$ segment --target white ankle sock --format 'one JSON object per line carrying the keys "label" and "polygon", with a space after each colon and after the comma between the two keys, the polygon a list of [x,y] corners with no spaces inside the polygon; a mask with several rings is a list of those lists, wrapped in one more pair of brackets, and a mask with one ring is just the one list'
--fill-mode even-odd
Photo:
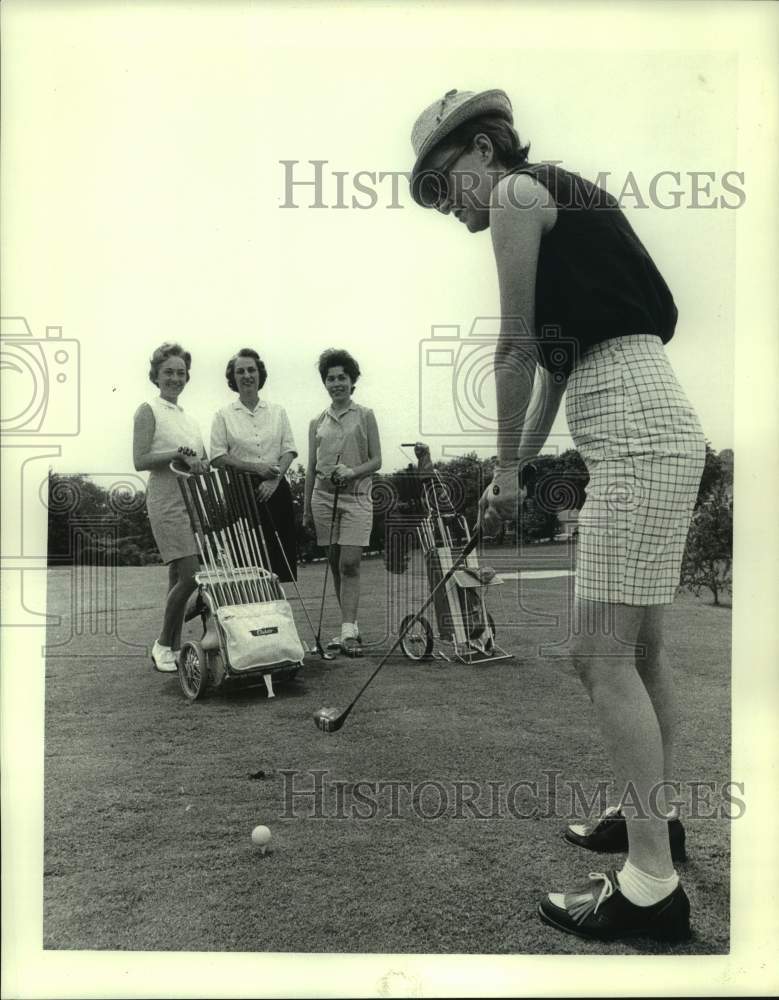
{"label": "white ankle sock", "polygon": [[650,875],[637,868],[628,860],[623,868],[617,875],[619,886],[624,896],[631,902],[639,906],[650,906],[664,899],[675,890],[679,882],[678,874],[674,871],[673,875],[667,878],[658,878]]}

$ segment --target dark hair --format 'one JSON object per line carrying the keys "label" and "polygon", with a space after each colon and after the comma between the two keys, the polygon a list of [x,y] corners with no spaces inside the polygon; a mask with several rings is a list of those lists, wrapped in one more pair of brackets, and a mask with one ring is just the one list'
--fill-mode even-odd
{"label": "dark hair", "polygon": [[485,115],[468,120],[447,136],[442,142],[454,146],[462,145],[465,150],[469,149],[477,135],[484,134],[490,138],[497,157],[502,165],[512,168],[524,165],[528,159],[530,144],[522,145],[519,135],[510,123],[503,117],[492,115]]}
{"label": "dark hair", "polygon": [[191,356],[190,352],[186,351],[177,343],[170,343],[166,342],[155,349],[150,359],[149,379],[153,384],[158,386],[158,373],[161,366],[167,359],[173,356],[181,357],[185,363],[187,380],[187,383],[190,378]]}
{"label": "dark hair", "polygon": [[333,367],[341,366],[352,381],[352,393],[361,373],[357,362],[346,350],[338,349],[327,349],[320,355],[317,365],[322,382],[325,383],[328,370]]}
{"label": "dark hair", "polygon": [[430,156],[437,150],[450,147],[454,150],[461,149],[463,153],[470,150],[477,135],[486,135],[491,141],[496,158],[501,165],[511,169],[522,166],[527,162],[530,145],[523,145],[516,131],[505,118],[495,115],[482,115],[465,122],[442,139],[427,156],[413,182],[412,196],[426,208],[437,208],[449,193],[449,178],[436,167],[430,166]]}
{"label": "dark hair", "polygon": [[257,352],[250,348],[245,348],[238,351],[228,362],[226,368],[225,375],[229,388],[236,393],[240,391],[235,380],[235,368],[236,362],[239,357],[251,357],[257,364],[259,379],[258,388],[262,389],[267,379],[267,370],[262,360]]}

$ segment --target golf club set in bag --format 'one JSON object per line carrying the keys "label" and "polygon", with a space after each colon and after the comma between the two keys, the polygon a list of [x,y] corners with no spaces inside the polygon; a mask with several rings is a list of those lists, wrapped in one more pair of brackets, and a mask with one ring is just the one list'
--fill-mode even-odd
{"label": "golf club set in bag", "polygon": [[[399,646],[408,658],[418,660],[433,657],[433,631],[423,613],[433,604],[438,628],[438,638],[452,643],[454,655],[460,662],[471,663],[510,658],[509,654],[495,644],[495,624],[485,605],[483,588],[500,582],[493,570],[479,567],[475,551],[482,536],[480,525],[471,533],[464,517],[457,514],[446,486],[430,463],[426,470],[420,457],[419,470],[423,476],[422,491],[426,516],[416,530],[425,561],[430,591],[428,598],[415,614],[407,615],[402,621],[397,638],[346,708],[321,708],[313,714],[315,724],[322,732],[331,733],[340,730],[360,697]],[[419,456],[428,450],[418,444],[402,444],[416,449]],[[440,653],[442,659],[450,658]]]}
{"label": "golf club set in bag", "polygon": [[[496,645],[495,621],[486,608],[485,588],[502,583],[493,569],[480,567],[477,555],[472,551],[462,560],[463,548],[470,542],[471,534],[465,517],[457,513],[448,489],[438,473],[429,462],[429,451],[426,455],[428,466],[424,471],[420,460],[420,471],[423,475],[422,498],[425,516],[415,530],[424,560],[430,591],[436,595],[433,601],[438,640],[451,645],[452,656],[460,662],[469,664],[511,658],[509,654]],[[434,651],[435,637],[431,622],[420,613],[406,617],[401,624],[401,649],[409,659],[418,660],[434,657],[446,660],[451,658],[442,650]],[[444,587],[442,580],[451,568],[453,572]]]}
{"label": "golf club set in bag", "polygon": [[[178,674],[184,696],[193,701],[220,687],[264,681],[269,698],[274,696],[273,681],[291,680],[302,666],[306,651],[328,660],[334,657],[322,648],[321,633],[329,560],[326,567],[318,630],[313,625],[291,569],[289,575],[315,640],[308,651],[300,641],[290,605],[276,575],[272,571],[256,493],[256,476],[227,467],[196,474],[172,462],[197,545],[202,568],[195,578],[199,588],[187,619],[200,615],[203,628],[202,638],[182,643]],[[433,631],[423,613],[433,604],[438,626],[438,639],[451,643],[455,657],[465,664],[509,657],[495,643],[495,625],[485,606],[483,588],[498,582],[490,570],[480,571],[474,551],[481,537],[480,528],[471,533],[464,518],[455,512],[442,481],[423,481],[423,499],[427,513],[417,530],[431,592],[418,612],[403,618],[397,638],[346,710],[322,709],[313,714],[316,725],[324,732],[338,731],[365,689],[400,645],[407,658],[421,660],[433,656]],[[267,506],[264,513],[286,562],[287,557]],[[336,480],[330,542],[336,520],[339,485]]]}
{"label": "golf club set in bag", "polygon": [[[195,578],[198,586],[193,612],[200,615],[204,630],[200,640],[189,640],[182,644],[178,673],[181,689],[191,701],[224,684],[263,680],[269,697],[274,697],[273,680],[290,680],[302,666],[305,651],[298,635],[289,603],[276,575],[269,570],[270,560],[259,514],[259,505],[251,475],[227,467],[194,475],[174,462],[170,466],[178,476],[179,486],[195,537],[202,568]],[[273,525],[279,548],[284,551]]]}

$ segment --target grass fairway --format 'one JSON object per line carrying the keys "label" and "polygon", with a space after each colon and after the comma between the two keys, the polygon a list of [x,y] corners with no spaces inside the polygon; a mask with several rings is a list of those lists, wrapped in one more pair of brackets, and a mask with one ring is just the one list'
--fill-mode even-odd
{"label": "grass fairway", "polygon": [[[361,660],[308,658],[303,672],[270,702],[263,687],[212,696],[192,706],[184,701],[176,678],[152,671],[145,648],[157,635],[165,593],[164,568],[121,568],[113,581],[85,569],[49,571],[49,612],[62,617],[50,630],[46,681],[44,947],[56,949],[517,954],[528,953],[632,953],[670,950],[645,941],[607,946],[583,942],[542,926],[535,912],[545,891],[571,888],[590,872],[621,866],[622,856],[583,855],[560,838],[572,808],[566,782],[580,781],[590,795],[610,773],[586,697],[564,655],[569,579],[560,576],[507,582],[489,594],[500,640],[515,658],[476,667],[438,660],[416,664],[395,656],[369,688],[339,734],[322,735],[310,719],[315,708],[347,705],[379,659],[372,651]],[[730,612],[684,594],[669,615],[668,650],[676,665],[682,722],[678,751],[678,779],[723,784],[730,778]],[[728,951],[729,827],[725,818],[688,819],[689,861],[679,868],[693,906],[694,938],[672,953],[719,953]],[[391,602],[395,622],[426,589],[417,578],[411,594],[399,593],[415,576],[389,577],[379,560],[365,561],[361,626],[366,638],[382,638]],[[301,589],[316,623],[323,570],[322,564],[301,568]],[[523,567],[565,566],[568,552],[561,545],[523,560]],[[491,807],[490,788],[507,790],[514,782],[539,783],[514,791],[513,808]],[[273,830],[272,852],[264,856],[250,841],[251,829],[262,822]],[[395,781],[395,809],[388,789],[374,798],[376,816],[365,818],[371,783]],[[319,771],[323,794],[289,800],[289,790],[311,788]],[[336,630],[334,599],[328,599],[323,639]],[[292,600],[300,636],[310,642],[304,615]]]}

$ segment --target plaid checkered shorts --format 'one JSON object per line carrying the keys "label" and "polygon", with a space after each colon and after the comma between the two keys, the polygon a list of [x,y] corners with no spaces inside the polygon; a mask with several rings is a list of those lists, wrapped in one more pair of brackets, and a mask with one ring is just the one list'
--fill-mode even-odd
{"label": "plaid checkered shorts", "polygon": [[704,463],[706,443],[697,417],[676,378],[659,337],[640,335],[611,339],[588,350],[569,378],[566,401],[569,430],[591,476],[578,522],[576,597],[588,600],[642,606],[672,603],[679,582],[682,556]]}

